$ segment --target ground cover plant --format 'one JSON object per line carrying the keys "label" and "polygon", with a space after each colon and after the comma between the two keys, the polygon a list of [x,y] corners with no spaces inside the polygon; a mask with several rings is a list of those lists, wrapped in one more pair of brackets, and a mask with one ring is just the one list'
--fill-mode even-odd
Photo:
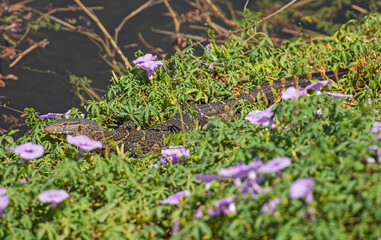
{"label": "ground cover plant", "polygon": [[[140,68],[136,66],[124,76],[111,78],[105,101],[88,101],[85,114],[74,108],[66,114],[41,115],[32,109],[26,109],[31,133],[15,140],[12,137],[13,131],[1,136],[0,191],[0,239],[160,239],[164,238],[185,239],[375,239],[381,236],[381,154],[380,103],[379,96],[381,83],[380,64],[381,41],[380,34],[381,14],[368,15],[361,23],[350,21],[329,38],[313,39],[308,44],[301,38],[295,41],[287,41],[275,48],[268,37],[254,28],[244,31],[241,38],[227,39],[224,45],[212,43],[205,47],[202,56],[196,56],[191,48],[166,60],[156,59],[141,52],[136,52],[136,57],[146,56],[155,66],[151,76],[151,67]],[[167,137],[167,145],[174,148],[132,159],[128,153],[102,153],[85,149],[90,144],[87,140],[61,139],[50,136],[42,128],[57,118],[68,117],[73,118],[86,117],[111,130],[123,121],[131,120],[139,127],[144,128],[163,122],[182,109],[182,102],[206,103],[231,97],[272,79],[310,72],[338,69],[358,65],[363,66],[336,83],[324,87],[319,91],[306,94],[290,90],[273,106],[268,108],[260,103],[237,103],[236,110],[241,114],[232,120],[210,119],[206,128]],[[261,115],[261,119],[250,118],[252,111]],[[331,96],[331,93],[345,94]]]}

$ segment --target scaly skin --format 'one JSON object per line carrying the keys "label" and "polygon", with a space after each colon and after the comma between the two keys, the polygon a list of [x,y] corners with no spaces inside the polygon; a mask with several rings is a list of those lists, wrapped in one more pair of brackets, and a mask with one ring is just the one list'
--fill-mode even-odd
{"label": "scaly skin", "polygon": [[263,103],[268,106],[274,103],[278,97],[289,87],[293,86],[297,88],[305,87],[312,83],[312,80],[326,80],[330,79],[337,81],[343,76],[357,68],[342,69],[323,73],[316,73],[290,77],[280,79],[260,85],[243,94],[231,99],[205,104],[191,104],[192,112],[186,108],[181,114],[177,114],[170,119],[163,123],[146,129],[140,130],[134,129],[130,122],[124,124],[114,131],[109,131],[99,126],[96,122],[86,119],[60,119],[52,123],[45,127],[45,131],[54,135],[78,135],[82,134],[87,136],[94,140],[101,141],[104,146],[111,146],[116,145],[120,147],[124,145],[124,150],[131,152],[133,156],[138,155],[137,148],[139,148],[144,152],[149,152],[157,150],[163,147],[163,141],[166,135],[177,133],[181,131],[187,132],[197,127],[205,125],[211,116],[217,116],[224,117],[232,115],[232,107],[239,101],[243,101],[256,102],[259,94]]}

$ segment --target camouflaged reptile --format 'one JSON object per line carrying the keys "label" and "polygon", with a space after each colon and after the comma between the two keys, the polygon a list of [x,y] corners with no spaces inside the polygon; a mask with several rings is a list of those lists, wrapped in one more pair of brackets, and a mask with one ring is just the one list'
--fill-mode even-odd
{"label": "camouflaged reptile", "polygon": [[312,83],[312,80],[327,80],[329,79],[337,81],[343,76],[356,68],[355,67],[343,69],[321,73],[312,73],[280,79],[262,84],[234,98],[206,104],[198,104],[190,103],[191,111],[186,106],[183,111],[177,114],[170,119],[163,123],[146,129],[135,129],[131,122],[127,122],[113,131],[109,131],[100,126],[96,122],[86,119],[60,119],[52,123],[45,127],[45,131],[50,134],[57,135],[86,135],[94,140],[101,141],[104,147],[112,147],[114,146],[123,147],[125,152],[130,152],[134,156],[139,155],[137,148],[145,153],[157,150],[163,148],[163,141],[166,135],[173,134],[183,131],[187,132],[198,127],[205,125],[211,116],[216,116],[226,118],[232,115],[233,106],[240,101],[256,102],[259,95],[263,103],[267,106],[273,104],[280,95],[289,87],[293,86],[297,88],[305,87]]}

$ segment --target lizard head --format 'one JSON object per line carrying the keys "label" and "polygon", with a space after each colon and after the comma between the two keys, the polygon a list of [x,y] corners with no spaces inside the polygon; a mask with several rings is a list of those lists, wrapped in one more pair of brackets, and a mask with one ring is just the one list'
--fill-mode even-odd
{"label": "lizard head", "polygon": [[76,135],[85,134],[85,133],[90,131],[99,129],[99,125],[95,122],[91,120],[87,119],[60,119],[46,126],[44,129],[47,133],[55,135]]}

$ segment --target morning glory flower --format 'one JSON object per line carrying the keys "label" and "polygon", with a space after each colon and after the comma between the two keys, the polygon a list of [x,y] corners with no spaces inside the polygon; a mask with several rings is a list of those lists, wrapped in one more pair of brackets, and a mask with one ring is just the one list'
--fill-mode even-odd
{"label": "morning glory flower", "polygon": [[314,181],[312,177],[308,177],[310,178],[301,178],[296,180],[291,186],[289,190],[289,194],[291,199],[304,198],[307,204],[311,203],[313,200],[312,190],[314,183]]}
{"label": "morning glory flower", "polygon": [[[381,148],[379,148],[375,145],[370,145],[369,147],[368,145],[368,150],[374,150],[378,151],[376,152],[378,160],[378,162],[380,162],[381,164]],[[375,162],[375,161],[374,158],[368,158],[367,161],[368,163],[372,163]],[[381,137],[381,133],[379,136]],[[374,161],[370,160],[372,159],[374,160]],[[380,140],[379,138],[378,140]]]}
{"label": "morning glory flower", "polygon": [[5,217],[4,210],[8,205],[9,205],[10,201],[9,197],[5,196],[1,196],[0,199],[0,215],[3,219]]}
{"label": "morning glory flower", "polygon": [[381,121],[377,121],[379,122],[375,122],[373,123],[371,129],[370,127],[370,131],[375,132],[381,132]]}
{"label": "morning glory flower", "polygon": [[148,167],[153,168],[159,169],[157,168],[159,168],[158,164],[152,164]]}
{"label": "morning glory flower", "polygon": [[187,149],[181,145],[177,146],[170,146],[169,148],[165,149],[162,150],[161,153],[163,157],[161,159],[162,164],[166,165],[167,161],[172,161],[172,164],[176,164],[180,162],[179,160],[181,157],[188,158],[190,155],[190,151],[191,150]]}
{"label": "morning glory flower", "polygon": [[266,203],[262,206],[261,211],[262,215],[264,213],[273,214],[276,209],[277,206],[280,202],[281,204],[281,198],[273,198],[275,199],[271,199]]}
{"label": "morning glory flower", "polygon": [[323,110],[319,109],[314,111],[314,115],[322,115],[322,111]]}
{"label": "morning glory flower", "polygon": [[381,133],[375,137],[375,140],[381,140]]}
{"label": "morning glory flower", "polygon": [[255,171],[262,165],[262,161],[258,159],[259,160],[254,161],[247,165],[243,163],[239,163],[234,166],[226,168],[221,168],[218,173],[221,176],[235,178],[242,178],[247,177],[250,173]]}
{"label": "morning glory flower", "polygon": [[208,183],[214,180],[219,180],[224,179],[224,177],[219,175],[220,174],[211,174],[207,175],[201,174],[196,174],[195,177],[197,180],[202,181],[206,183]]}
{"label": "morning glory flower", "polygon": [[65,114],[65,118],[68,119],[70,118],[71,109],[69,109]]}
{"label": "morning glory flower", "polygon": [[221,214],[225,214],[236,213],[236,209],[234,203],[235,196],[233,194],[233,196],[221,199],[215,203],[214,204],[214,208],[209,208],[208,211],[207,210],[209,216],[214,217],[220,216]]}
{"label": "morning glory flower", "polygon": [[190,196],[190,194],[191,194],[189,190],[183,190],[185,191],[181,191],[169,196],[164,200],[160,203],[163,204],[179,205],[178,204],[180,199],[183,199],[184,195],[186,196]]}
{"label": "morning glory flower", "polygon": [[283,100],[294,99],[303,95],[307,94],[307,91],[310,90],[320,91],[321,86],[330,85],[333,83],[329,80],[325,80],[327,81],[321,81],[313,83],[304,88],[297,89],[294,87],[290,87],[285,90],[281,96],[281,97]]}
{"label": "morning glory flower", "polygon": [[172,232],[174,234],[180,231],[180,221],[178,220],[173,223]]}
{"label": "morning glory flower", "polygon": [[152,80],[153,78],[152,71],[163,64],[161,61],[156,61],[154,60],[158,57],[156,55],[154,56],[151,54],[147,54],[145,55],[140,57],[133,61],[133,62],[137,67],[147,71],[148,76],[149,80]]}
{"label": "morning glory flower", "polygon": [[[307,90],[314,90],[319,92],[321,87],[325,85],[330,85],[333,83],[329,80],[325,80],[327,81],[321,81],[313,83],[309,85],[305,88],[296,89],[295,87],[290,87],[285,90],[281,96],[281,97],[283,100],[294,99],[298,96],[299,96],[303,95],[307,93]],[[338,93],[322,92],[321,94],[329,95],[336,98],[343,97],[353,97],[353,95],[342,94]]]}
{"label": "morning glory flower", "polygon": [[0,196],[2,196],[6,194],[7,190],[6,188],[0,188]]}
{"label": "morning glory flower", "polygon": [[[259,193],[266,193],[270,191],[271,189],[271,187],[267,187],[263,188],[259,185],[259,182],[263,181],[263,177],[264,176],[257,177],[256,174],[251,174],[255,177],[250,177],[245,180],[243,184],[242,190],[242,194],[250,194],[255,198],[258,194]],[[261,177],[262,177],[262,179],[260,178]]]}
{"label": "morning glory flower", "polygon": [[376,150],[379,148],[375,145],[370,145],[369,147],[368,145],[368,150]]}
{"label": "morning glory flower", "polygon": [[28,177],[21,179],[20,182],[25,183],[29,181],[31,179]]}
{"label": "morning glory flower", "polygon": [[213,63],[209,63],[211,64],[208,66],[208,68],[211,72],[213,69]]}
{"label": "morning glory flower", "polygon": [[32,142],[27,142],[29,143],[22,144],[18,146],[9,148],[8,147],[7,151],[12,150],[24,160],[27,161],[37,158],[41,157],[43,155],[44,151],[43,146],[36,144]]}
{"label": "morning glory flower", "polygon": [[217,174],[203,175],[205,174],[196,174],[195,177],[197,180],[202,181],[206,183],[205,188],[208,190],[210,186],[211,182],[211,181],[216,180],[224,179],[224,177]]}
{"label": "morning glory flower", "polygon": [[210,43],[205,46],[206,50],[210,50]]}
{"label": "morning glory flower", "polygon": [[307,89],[305,88],[296,89],[295,87],[289,87],[282,93],[281,97],[283,100],[294,99],[303,95],[307,93]]}
{"label": "morning glory flower", "polygon": [[73,136],[71,135],[67,135],[67,143],[75,145],[80,148],[80,154],[84,154],[84,151],[87,150],[93,150],[98,148],[102,148],[102,143],[99,141],[95,141],[89,138],[88,136],[84,135]]}
{"label": "morning glory flower", "polygon": [[259,168],[256,172],[265,173],[277,172],[284,168],[289,166],[291,164],[291,160],[289,158],[285,157],[277,157],[279,158],[275,158],[267,162],[261,166]]}
{"label": "morning glory flower", "polygon": [[48,119],[51,119],[59,116],[63,116],[65,114],[57,113],[47,113],[49,114],[42,115],[38,118],[41,120]]}
{"label": "morning glory flower", "polygon": [[259,124],[262,126],[266,126],[270,124],[273,125],[273,122],[270,120],[274,113],[272,111],[272,107],[275,105],[271,105],[271,106],[264,110],[255,110],[249,113],[245,118],[245,120],[247,120],[251,122],[253,124]]}
{"label": "morning glory flower", "polygon": [[309,85],[304,89],[309,90],[311,90],[320,91],[321,87],[326,85],[330,85],[333,83],[329,80],[325,80],[327,81],[320,81],[313,83]]}
{"label": "morning glory flower", "polygon": [[198,219],[199,218],[203,217],[203,213],[202,208],[200,205],[197,209],[195,215],[194,213],[194,218]]}
{"label": "morning glory flower", "polygon": [[56,190],[57,189],[51,189],[53,190],[49,190],[45,191],[38,195],[38,199],[43,203],[51,203],[52,208],[54,208],[58,205],[57,204],[61,202],[70,196],[65,190],[60,189]]}

